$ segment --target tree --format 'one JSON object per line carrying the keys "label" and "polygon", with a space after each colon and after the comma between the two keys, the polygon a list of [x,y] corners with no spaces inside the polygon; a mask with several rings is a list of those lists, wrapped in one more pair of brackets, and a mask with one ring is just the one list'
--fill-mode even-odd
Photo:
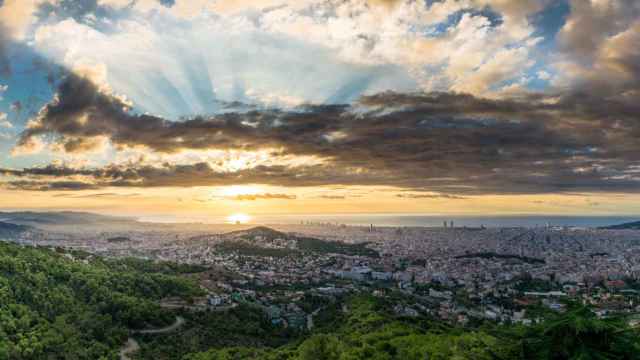
{"label": "tree", "polygon": [[588,307],[580,306],[572,309],[566,313],[530,329],[521,343],[522,359],[582,360],[623,359],[640,359],[640,345],[639,334],[633,329],[621,318],[614,318],[600,319]]}
{"label": "tree", "polygon": [[319,334],[313,336],[302,343],[299,348],[300,360],[336,360],[340,358],[342,345],[338,339],[334,336],[323,334]]}

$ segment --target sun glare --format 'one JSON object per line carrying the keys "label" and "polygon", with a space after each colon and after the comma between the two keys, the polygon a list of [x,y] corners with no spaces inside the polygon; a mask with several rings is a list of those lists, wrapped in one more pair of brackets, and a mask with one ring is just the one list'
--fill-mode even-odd
{"label": "sun glare", "polygon": [[227,223],[238,224],[244,224],[248,223],[251,219],[250,215],[239,213],[235,214],[233,214],[227,217]]}

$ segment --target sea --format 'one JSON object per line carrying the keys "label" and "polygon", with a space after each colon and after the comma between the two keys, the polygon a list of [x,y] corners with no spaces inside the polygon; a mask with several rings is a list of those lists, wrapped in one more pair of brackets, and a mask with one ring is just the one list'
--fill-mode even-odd
{"label": "sea", "polygon": [[[445,220],[449,226],[452,220],[455,227],[524,227],[531,228],[545,226],[558,226],[591,228],[640,221],[640,216],[585,216],[505,215],[501,216],[433,215],[399,214],[294,214],[272,215],[249,215],[249,224],[263,225],[276,224],[299,224],[303,223],[363,226],[420,227],[442,227]],[[194,222],[218,224],[228,222],[227,217],[217,216],[181,218],[173,216],[146,216],[138,219],[142,221],[161,222]]]}

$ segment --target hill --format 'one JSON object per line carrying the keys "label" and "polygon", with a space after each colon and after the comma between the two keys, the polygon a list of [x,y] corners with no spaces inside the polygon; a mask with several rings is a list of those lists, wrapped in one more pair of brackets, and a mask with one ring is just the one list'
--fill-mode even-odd
{"label": "hill", "polygon": [[607,226],[603,227],[599,227],[598,229],[609,230],[620,230],[627,229],[636,230],[640,229],[640,221],[635,221],[637,222],[631,222],[620,224]]}
{"label": "hill", "polygon": [[59,212],[39,212],[25,211],[23,212],[0,212],[0,221],[5,221],[17,224],[22,224],[35,226],[40,225],[88,225],[104,223],[111,223],[130,222],[134,219],[123,217],[118,217],[82,212],[65,211]]}
{"label": "hill", "polygon": [[130,329],[136,329],[169,325],[175,316],[158,305],[158,300],[169,296],[190,297],[201,293],[197,285],[185,279],[151,270],[144,272],[116,261],[107,261],[82,253],[42,248],[23,247],[9,243],[0,243],[0,359],[117,359],[118,350],[126,341]]}
{"label": "hill", "polygon": [[0,222],[0,240],[13,239],[23,233],[32,230],[32,228],[28,226],[9,223],[4,222]]}
{"label": "hill", "polygon": [[530,326],[484,324],[478,327],[459,328],[422,316],[411,318],[395,315],[392,304],[383,299],[360,295],[328,306],[326,311],[319,315],[317,330],[298,340],[277,348],[240,346],[213,349],[184,356],[184,360],[219,360],[223,359],[246,360],[263,360],[286,359],[292,360],[345,359],[357,360],[374,359],[396,360],[453,359],[493,360],[498,359],[523,360],[618,359],[639,360],[640,340],[637,333],[619,318],[599,319],[589,308],[577,306],[562,314],[556,314],[536,325]]}
{"label": "hill", "polygon": [[377,257],[378,253],[375,250],[368,248],[366,243],[352,244],[336,241],[329,241],[315,238],[298,236],[294,234],[289,234],[281,232],[265,226],[260,226],[249,229],[226,233],[220,236],[221,242],[216,246],[219,251],[226,252],[236,252],[242,255],[253,256],[261,256],[284,257],[292,255],[296,255],[302,252],[312,253],[327,254],[331,253],[349,255],[359,255],[373,257]]}
{"label": "hill", "polygon": [[267,240],[283,239],[287,239],[292,236],[287,234],[265,226],[258,226],[249,229],[236,231],[231,232],[223,234],[223,237],[240,238],[252,238],[261,237]]}

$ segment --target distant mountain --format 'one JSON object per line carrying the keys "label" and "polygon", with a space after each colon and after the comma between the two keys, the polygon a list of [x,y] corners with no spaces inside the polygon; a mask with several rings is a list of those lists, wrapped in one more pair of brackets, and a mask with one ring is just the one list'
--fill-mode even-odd
{"label": "distant mountain", "polygon": [[39,225],[88,225],[106,223],[134,222],[131,218],[101,215],[92,213],[67,211],[59,212],[35,212],[27,211],[25,212],[0,212],[0,221],[4,221],[19,224],[38,226]]}
{"label": "distant mountain", "polygon": [[640,229],[640,221],[635,221],[637,222],[631,222],[620,224],[602,227],[598,228],[601,229],[615,230],[626,229],[632,229],[636,230]]}
{"label": "distant mountain", "polygon": [[28,226],[9,223],[4,222],[0,222],[0,240],[11,239],[16,237],[25,232],[32,230],[32,228]]}

